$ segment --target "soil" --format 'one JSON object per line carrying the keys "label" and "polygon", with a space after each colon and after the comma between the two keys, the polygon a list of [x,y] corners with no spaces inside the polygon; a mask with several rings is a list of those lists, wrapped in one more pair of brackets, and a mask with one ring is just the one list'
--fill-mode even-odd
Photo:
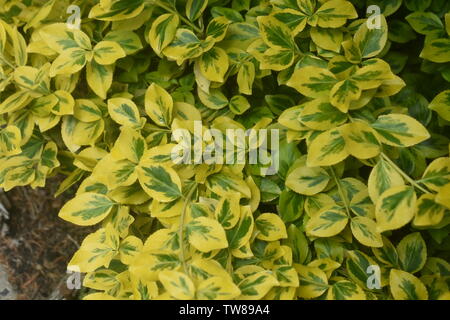
{"label": "soil", "polygon": [[66,271],[66,267],[73,254],[78,248],[85,236],[93,230],[89,228],[82,228],[64,221],[58,217],[58,211],[71,197],[70,191],[56,198],[53,196],[61,179],[55,178],[47,182],[46,188],[38,188],[34,190],[29,187],[19,187],[5,193],[0,190],[0,202],[8,213],[10,219],[0,216],[0,263],[7,271],[9,281],[17,295],[17,299],[25,300],[62,299],[76,299],[78,291],[67,289],[66,281],[69,275]]}

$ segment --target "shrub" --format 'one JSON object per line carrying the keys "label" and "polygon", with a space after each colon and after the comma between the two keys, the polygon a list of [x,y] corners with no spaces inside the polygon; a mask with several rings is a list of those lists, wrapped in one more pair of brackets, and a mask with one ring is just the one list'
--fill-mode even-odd
{"label": "shrub", "polygon": [[445,0],[369,0],[365,1],[329,0],[104,0],[96,1],[0,0],[0,184],[6,191],[17,186],[45,187],[46,179],[57,174],[65,175],[56,196],[77,185],[76,195],[60,211],[59,217],[81,226],[99,225],[98,230],[87,236],[68,265],[69,270],[85,273],[83,285],[91,290],[85,299],[437,299],[449,299],[450,165],[449,151],[450,93],[450,3]]}

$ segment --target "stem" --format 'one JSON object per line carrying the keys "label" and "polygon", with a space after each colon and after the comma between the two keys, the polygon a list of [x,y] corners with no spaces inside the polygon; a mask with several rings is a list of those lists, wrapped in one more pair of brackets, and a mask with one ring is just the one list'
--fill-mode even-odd
{"label": "stem", "polygon": [[350,212],[348,200],[343,191],[340,183],[333,168],[334,167],[330,167],[330,170],[337,186],[339,194],[344,204],[348,217],[351,217]]}
{"label": "stem", "polygon": [[413,186],[422,192],[426,194],[430,194],[430,192],[423,188],[410,177],[389,158],[386,154],[382,152],[381,155],[381,157],[393,167],[399,174]]}
{"label": "stem", "polygon": [[193,194],[197,187],[196,183],[189,191],[185,198],[180,218],[180,223],[178,232],[180,244],[180,259],[182,263],[183,269],[186,274],[188,273],[185,257],[185,249],[183,240],[184,232],[184,223],[187,206],[189,203]]}
{"label": "stem", "polygon": [[199,33],[203,33],[203,30],[184,17],[179,13],[175,10],[165,4],[160,2],[161,1],[151,1],[151,3],[173,14],[175,14],[185,23],[191,27],[197,32]]}

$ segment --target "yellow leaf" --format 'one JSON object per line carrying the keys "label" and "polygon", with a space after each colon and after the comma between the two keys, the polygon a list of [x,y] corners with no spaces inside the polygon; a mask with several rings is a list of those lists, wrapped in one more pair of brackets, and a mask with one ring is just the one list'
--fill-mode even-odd
{"label": "yellow leaf", "polygon": [[94,56],[95,61],[99,64],[104,65],[109,65],[115,63],[117,60],[126,56],[126,53],[118,43],[111,41],[101,41],[95,46],[93,50]]}
{"label": "yellow leaf", "polygon": [[390,273],[389,281],[390,285],[390,290],[395,300],[428,300],[428,294],[427,290],[425,286],[418,278],[407,272],[400,270],[392,269]]}
{"label": "yellow leaf", "polygon": [[179,19],[178,15],[174,14],[163,14],[153,21],[148,37],[149,43],[152,48],[157,55],[161,57],[161,51],[172,41],[175,36],[177,28],[179,24]]}
{"label": "yellow leaf", "polygon": [[326,170],[319,167],[313,167],[301,166],[291,171],[287,176],[285,183],[287,187],[300,194],[309,195],[313,195],[319,193],[324,190],[330,181],[330,177],[326,171]]}
{"label": "yellow leaf", "polygon": [[169,93],[166,90],[155,83],[152,83],[148,88],[145,95],[145,109],[147,114],[157,125],[162,126],[169,127],[172,121],[173,115],[173,100]]}
{"label": "yellow leaf", "polygon": [[271,213],[264,213],[256,218],[255,223],[256,228],[259,232],[256,237],[259,239],[266,241],[275,241],[280,239],[287,238],[287,234],[285,225],[281,218],[277,214]]}
{"label": "yellow leaf", "polygon": [[230,300],[238,297],[241,293],[240,289],[233,283],[231,279],[222,277],[215,276],[201,282],[197,288],[197,299],[202,300]]}
{"label": "yellow leaf", "polygon": [[76,196],[75,198],[67,202],[61,209],[59,213],[59,217],[65,220],[81,226],[86,226],[93,225],[103,220],[109,213],[114,205],[114,203],[104,195],[88,192]]}
{"label": "yellow leaf", "polygon": [[193,283],[191,279],[186,275],[180,272],[174,271],[161,271],[159,274],[159,279],[164,287],[170,295],[176,299],[185,300],[189,300],[194,299],[195,295],[195,288]]}
{"label": "yellow leaf", "polygon": [[213,219],[204,217],[198,217],[189,222],[186,226],[186,233],[190,244],[198,250],[202,252],[209,252],[213,250],[226,248],[228,247],[228,243],[225,231],[220,223]]}
{"label": "yellow leaf", "polygon": [[401,228],[412,220],[414,216],[416,201],[416,194],[413,187],[406,186],[402,186],[392,187],[381,194],[376,203],[376,208],[375,212],[377,223],[377,231],[382,232],[389,230],[393,230]]}
{"label": "yellow leaf", "polygon": [[322,210],[313,216],[307,223],[305,228],[308,234],[319,237],[330,237],[334,236],[338,234],[344,229],[348,222],[348,218],[343,208],[334,206]]}

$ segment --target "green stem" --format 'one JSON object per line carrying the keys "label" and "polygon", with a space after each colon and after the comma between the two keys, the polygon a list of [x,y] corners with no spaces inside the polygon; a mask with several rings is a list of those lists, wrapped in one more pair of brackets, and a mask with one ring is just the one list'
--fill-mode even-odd
{"label": "green stem", "polygon": [[195,183],[189,191],[185,198],[180,218],[180,223],[178,232],[180,244],[180,259],[182,263],[183,269],[186,274],[188,274],[188,270],[186,265],[185,252],[185,248],[183,240],[184,234],[184,224],[186,212],[187,207],[197,187],[197,183],[196,185]]}
{"label": "green stem", "polygon": [[203,33],[203,30],[194,24],[179,13],[175,10],[165,4],[160,2],[161,1],[151,1],[149,2],[173,14],[177,14],[180,19],[181,20],[192,28],[197,32],[199,33]]}
{"label": "green stem", "polygon": [[408,175],[391,160],[386,154],[382,152],[381,155],[381,157],[393,167],[401,176],[413,186],[422,192],[426,194],[430,194],[431,193],[422,187]]}
{"label": "green stem", "polygon": [[333,167],[330,167],[330,170],[337,186],[339,194],[344,204],[348,217],[350,217],[351,216],[349,206],[348,200],[346,196],[345,195],[339,180],[336,175],[335,171],[334,171]]}

